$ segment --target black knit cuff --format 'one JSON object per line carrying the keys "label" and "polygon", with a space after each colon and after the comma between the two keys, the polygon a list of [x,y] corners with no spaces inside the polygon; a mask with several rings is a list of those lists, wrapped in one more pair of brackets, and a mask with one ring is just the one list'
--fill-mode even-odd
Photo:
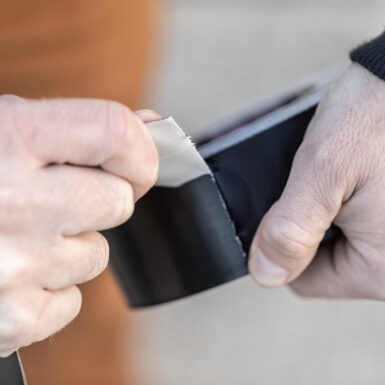
{"label": "black knit cuff", "polygon": [[358,47],[351,52],[350,55],[351,60],[360,64],[377,76],[385,81],[385,31],[380,36]]}

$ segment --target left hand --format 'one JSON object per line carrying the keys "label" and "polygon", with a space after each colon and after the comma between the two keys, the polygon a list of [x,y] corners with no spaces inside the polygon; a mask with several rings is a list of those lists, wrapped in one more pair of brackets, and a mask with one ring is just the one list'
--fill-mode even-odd
{"label": "left hand", "polygon": [[[295,291],[307,296],[366,298],[385,300],[385,82],[355,62],[346,71],[331,87],[319,105],[306,133],[304,140],[295,157],[289,179],[282,195],[265,216],[260,225],[253,241],[250,253],[249,268],[256,281],[264,286],[273,287],[281,286],[291,282]],[[345,234],[331,246],[323,246],[318,250],[320,242],[333,221]]]}

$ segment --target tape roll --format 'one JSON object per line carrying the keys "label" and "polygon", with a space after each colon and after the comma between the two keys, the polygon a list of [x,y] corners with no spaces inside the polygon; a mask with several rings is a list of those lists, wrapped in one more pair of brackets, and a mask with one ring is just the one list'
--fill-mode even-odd
{"label": "tape roll", "polygon": [[[306,88],[275,100],[260,108],[252,109],[219,126],[196,150],[171,118],[150,124],[149,128],[158,144],[161,162],[160,178],[156,186],[137,203],[134,215],[127,223],[107,233],[107,237],[110,241],[113,267],[132,306],[138,307],[159,304],[187,296],[233,280],[247,274],[246,258],[252,238],[262,217],[281,194],[288,178],[293,159],[325,88]],[[330,229],[326,237],[333,237],[336,229]]]}

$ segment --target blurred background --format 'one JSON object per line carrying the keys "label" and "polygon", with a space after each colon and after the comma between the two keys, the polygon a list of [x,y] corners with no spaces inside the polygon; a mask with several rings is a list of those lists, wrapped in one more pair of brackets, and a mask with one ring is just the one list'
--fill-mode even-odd
{"label": "blurred background", "polygon": [[[13,93],[29,97],[75,96],[100,97],[119,100],[134,108],[152,108],[164,115],[174,115],[186,132],[197,138],[210,124],[273,94],[306,76],[347,60],[349,49],[381,32],[384,26],[385,4],[383,0],[185,0],[66,0],[7,0],[0,4],[1,25],[0,44],[0,84],[2,93]],[[385,380],[385,307],[382,302],[306,300],[294,296],[288,289],[265,290],[254,285],[248,277],[187,299],[151,309],[136,311],[127,310],[110,275],[106,273],[88,285],[83,285],[84,307],[79,319],[48,342],[36,344],[22,352],[30,385],[93,384],[126,385],[230,385],[237,384],[302,385],[379,384]]]}

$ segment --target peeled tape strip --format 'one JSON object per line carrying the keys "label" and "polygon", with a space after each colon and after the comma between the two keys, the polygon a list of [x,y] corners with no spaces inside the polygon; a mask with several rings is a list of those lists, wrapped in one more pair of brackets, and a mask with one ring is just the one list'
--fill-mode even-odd
{"label": "peeled tape strip", "polygon": [[196,149],[190,138],[185,135],[185,134],[172,117],[148,123],[146,125],[156,144],[159,155],[160,164],[158,180],[156,186],[178,187],[189,181],[197,178],[203,175],[211,175],[211,171],[206,163]]}

